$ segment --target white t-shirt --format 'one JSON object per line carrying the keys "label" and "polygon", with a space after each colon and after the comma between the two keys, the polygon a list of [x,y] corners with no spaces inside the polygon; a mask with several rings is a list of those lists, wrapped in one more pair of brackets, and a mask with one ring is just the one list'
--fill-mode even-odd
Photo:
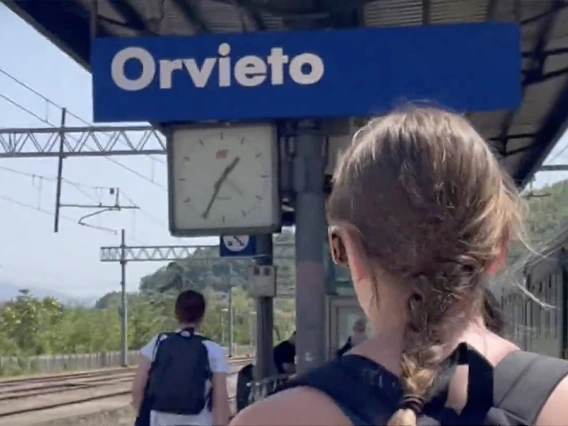
{"label": "white t-shirt", "polygon": [[[201,413],[197,415],[182,415],[152,411],[150,417],[150,426],[183,426],[187,425],[204,426],[211,426],[213,422],[212,414],[206,406]],[[210,366],[212,373],[228,373],[229,367],[224,349],[217,343],[209,340],[204,340],[203,343],[207,349]],[[141,355],[150,361],[154,360],[155,351],[158,334],[145,346],[140,351]],[[208,392],[211,385],[209,382],[205,391]],[[160,341],[168,337],[163,334]]]}

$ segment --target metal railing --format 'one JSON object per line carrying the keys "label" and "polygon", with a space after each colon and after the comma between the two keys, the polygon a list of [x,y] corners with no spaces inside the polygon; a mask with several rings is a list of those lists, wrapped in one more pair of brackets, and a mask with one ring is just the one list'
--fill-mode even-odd
{"label": "metal railing", "polygon": [[263,379],[258,381],[254,381],[249,384],[251,389],[248,400],[250,405],[251,404],[266,397],[275,391],[277,387],[283,384],[290,379],[291,375],[287,374],[282,374]]}

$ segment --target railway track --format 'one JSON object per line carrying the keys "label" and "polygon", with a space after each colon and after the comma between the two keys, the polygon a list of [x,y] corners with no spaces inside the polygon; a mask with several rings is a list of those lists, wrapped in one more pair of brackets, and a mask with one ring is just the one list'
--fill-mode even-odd
{"label": "railway track", "polygon": [[[72,373],[52,376],[12,379],[0,382],[0,420],[6,421],[22,414],[36,412],[78,404],[82,404],[94,401],[114,398],[130,394],[130,388],[136,367],[127,368],[103,370],[91,372]],[[251,358],[244,357],[230,359],[231,375],[237,374],[237,368],[251,362]]]}

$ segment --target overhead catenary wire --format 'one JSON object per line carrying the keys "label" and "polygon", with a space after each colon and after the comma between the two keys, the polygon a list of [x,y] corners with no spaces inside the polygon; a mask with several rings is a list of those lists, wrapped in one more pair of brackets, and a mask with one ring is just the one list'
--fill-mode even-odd
{"label": "overhead catenary wire", "polygon": [[[17,78],[7,71],[1,68],[0,69],[0,73],[22,87],[28,90],[40,98],[47,103],[61,110],[63,106],[58,104],[30,86],[21,80]],[[76,119],[82,123],[88,126],[92,126],[93,124],[76,114],[68,110],[67,109],[67,114],[72,117]],[[154,161],[158,162],[165,165],[166,163],[159,158],[155,158],[151,156],[150,158]],[[44,122],[46,121],[42,119],[37,115],[28,110],[25,112],[27,112]],[[11,103],[15,102],[7,97],[3,96],[4,99]],[[111,135],[107,133],[107,135]]]}
{"label": "overhead catenary wire", "polygon": [[[34,206],[23,202],[8,196],[0,195],[0,200],[17,205],[21,207],[30,209],[47,215],[54,216],[54,213],[44,209],[38,206]],[[60,215],[61,218],[72,222],[77,225],[79,224],[76,219],[66,216]]]}
{"label": "overhead catenary wire", "polygon": [[[133,169],[107,156],[101,157],[111,162],[135,175],[144,180],[156,186],[165,191],[167,190],[164,186]],[[56,129],[56,126],[47,120],[41,117],[12,99],[5,95],[0,94],[0,98],[5,100],[14,106],[31,115],[42,122]],[[73,138],[76,142],[78,141],[74,138]]]}
{"label": "overhead catenary wire", "polygon": [[[7,102],[53,128],[58,127],[47,119],[40,116],[28,108],[25,107],[5,94],[0,94],[0,98],[5,100]],[[49,104],[54,106],[57,108],[62,109],[63,107],[16,78],[4,70],[0,69],[0,73],[1,73],[7,76],[15,82],[33,93]],[[165,191],[168,191],[164,186],[135,170],[108,156],[103,156],[106,160],[111,162],[137,176],[142,179],[147,181]],[[69,115],[75,118],[88,126],[92,126],[92,124],[75,114],[68,111]],[[162,160],[155,159],[150,157],[153,160],[165,164]],[[77,142],[78,142],[76,138],[71,138]]]}
{"label": "overhead catenary wire", "polygon": [[[37,90],[33,88],[4,69],[0,68],[0,73],[15,83],[29,91],[50,105],[58,109],[62,110],[63,106],[55,102]],[[55,128],[56,126],[50,122],[48,115],[42,117],[5,94],[0,94],[0,97],[12,105],[30,115],[39,121]],[[95,186],[62,178],[63,181],[74,187],[85,196],[96,203],[100,202],[100,194],[98,200],[83,189],[88,189],[98,191],[111,189],[107,187]],[[153,171],[151,178],[107,156],[102,157],[111,162],[166,192],[167,188],[155,181]],[[0,166],[0,169],[32,177],[41,178],[52,181],[56,181],[55,177],[43,176],[19,171]],[[163,229],[166,225],[163,220],[157,218],[145,210],[139,209],[140,213]],[[66,110],[67,114],[71,117],[88,126],[94,125],[73,112]],[[149,156],[152,162],[157,162],[166,165],[166,162],[160,158]],[[129,196],[127,200],[134,205],[138,205]],[[109,137],[113,134],[106,133]],[[49,213],[45,210],[44,213]]]}
{"label": "overhead catenary wire", "polygon": [[[93,190],[103,190],[108,191],[117,189],[118,188],[103,186],[96,186],[63,178],[62,181],[76,188],[80,192],[92,201],[96,203],[100,203],[100,199],[96,199],[82,188]],[[22,171],[3,166],[0,166],[0,170],[35,179],[36,178],[51,182],[56,182],[57,178],[55,177]],[[160,220],[143,209],[130,197],[125,194],[123,190],[120,191],[121,196],[133,205],[139,207],[138,211],[144,216],[153,222],[157,224],[162,228],[165,226],[164,222]],[[25,204],[18,201],[19,200],[14,200],[14,202]],[[49,213],[47,210],[43,212]],[[132,239],[136,239],[134,236]],[[139,239],[138,242],[142,242]]]}

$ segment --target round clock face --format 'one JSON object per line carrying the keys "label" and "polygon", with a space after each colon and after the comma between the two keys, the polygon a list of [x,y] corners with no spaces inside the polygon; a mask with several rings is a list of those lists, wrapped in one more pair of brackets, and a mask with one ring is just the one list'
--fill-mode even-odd
{"label": "round clock face", "polygon": [[260,147],[245,137],[238,137],[221,133],[200,139],[179,150],[178,155],[182,155],[180,170],[177,175],[178,196],[180,200],[189,210],[186,214],[191,214],[195,222],[201,221],[209,226],[228,227],[243,221],[268,198],[268,192],[270,188],[271,162]]}

